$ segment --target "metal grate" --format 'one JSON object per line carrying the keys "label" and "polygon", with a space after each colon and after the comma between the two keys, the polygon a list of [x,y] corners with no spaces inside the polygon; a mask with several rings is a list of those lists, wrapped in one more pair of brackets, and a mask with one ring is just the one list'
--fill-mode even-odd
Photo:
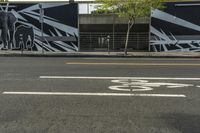
{"label": "metal grate", "polygon": [[[96,32],[80,32],[80,46],[81,50],[107,50],[108,48],[108,43],[106,39],[107,36],[110,36],[110,42],[109,40],[110,50],[119,51],[124,49],[126,38],[126,33],[124,32],[118,32],[113,34],[112,32],[102,32],[104,33]],[[148,50],[149,40],[149,34],[150,33],[146,32],[138,33],[130,33],[129,39],[128,48],[130,51],[139,50],[144,50],[144,51]]]}

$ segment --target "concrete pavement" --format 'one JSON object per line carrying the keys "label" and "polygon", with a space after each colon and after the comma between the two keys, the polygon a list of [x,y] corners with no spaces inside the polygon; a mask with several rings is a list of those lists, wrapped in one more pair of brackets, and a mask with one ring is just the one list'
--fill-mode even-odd
{"label": "concrete pavement", "polygon": [[124,52],[109,52],[111,53],[105,52],[47,52],[41,53],[43,52],[24,51],[23,53],[20,51],[0,51],[0,56],[18,57],[27,57],[25,56],[34,57],[124,57],[135,58],[139,57],[148,58],[200,58],[200,53],[198,52],[128,52],[128,55],[126,56],[124,56]]}

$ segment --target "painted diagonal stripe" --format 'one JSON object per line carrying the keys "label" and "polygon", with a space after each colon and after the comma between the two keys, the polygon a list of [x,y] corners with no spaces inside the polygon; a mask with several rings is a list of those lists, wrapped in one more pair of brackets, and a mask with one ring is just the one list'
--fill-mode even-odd
{"label": "painted diagonal stripe", "polygon": [[195,81],[199,81],[200,79],[200,78],[180,78],[164,77],[94,77],[78,76],[41,76],[38,78],[43,79],[100,79],[104,80],[103,79],[107,80],[120,79],[120,80],[124,79],[128,79],[137,80],[135,79],[139,80],[137,79],[148,80],[182,80]]}
{"label": "painted diagonal stripe", "polygon": [[185,98],[186,96],[182,94],[178,95],[179,94],[137,94],[121,93],[82,93],[66,92],[4,92],[1,94],[8,95],[47,95],[64,96],[106,96],[123,97],[135,97],[133,96],[138,97],[161,97],[178,98]]}
{"label": "painted diagonal stripe", "polygon": [[200,26],[192,23],[183,19],[177,17],[167,13],[163,11],[159,10],[158,11],[157,9],[153,11],[152,17],[165,21],[171,23],[184,27],[197,31],[200,31]]}

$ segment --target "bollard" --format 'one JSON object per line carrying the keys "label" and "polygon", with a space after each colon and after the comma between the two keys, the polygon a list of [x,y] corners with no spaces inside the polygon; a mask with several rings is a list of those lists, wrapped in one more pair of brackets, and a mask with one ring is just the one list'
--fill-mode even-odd
{"label": "bollard", "polygon": [[110,35],[108,35],[107,38],[108,50],[108,55],[110,55]]}

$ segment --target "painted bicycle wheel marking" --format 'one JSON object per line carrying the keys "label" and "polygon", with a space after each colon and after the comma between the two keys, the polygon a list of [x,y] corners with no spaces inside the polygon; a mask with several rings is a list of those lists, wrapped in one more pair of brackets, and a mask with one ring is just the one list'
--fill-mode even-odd
{"label": "painted bicycle wheel marking", "polygon": [[122,84],[121,85],[111,86],[109,86],[109,89],[119,91],[141,91],[139,92],[146,91],[150,91],[154,90],[154,88],[164,87],[169,88],[178,88],[191,87],[195,85],[191,84],[187,84],[175,83],[159,82],[150,82],[147,80],[133,80],[124,79],[120,80],[111,80],[112,83]]}

